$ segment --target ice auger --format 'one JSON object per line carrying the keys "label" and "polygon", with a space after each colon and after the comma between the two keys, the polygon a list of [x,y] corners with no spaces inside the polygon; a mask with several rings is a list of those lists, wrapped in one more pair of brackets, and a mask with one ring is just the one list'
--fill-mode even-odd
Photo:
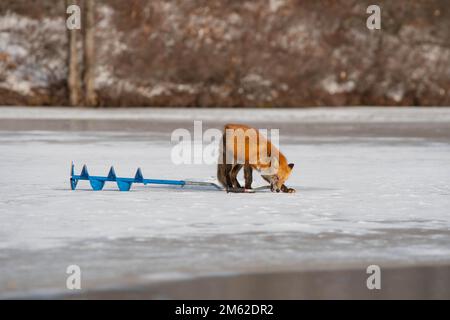
{"label": "ice auger", "polygon": [[193,186],[207,186],[215,188],[219,190],[224,190],[222,187],[212,182],[191,181],[185,180],[174,180],[152,179],[148,179],[144,178],[141,169],[138,168],[134,177],[135,178],[129,178],[119,177],[116,175],[114,167],[111,167],[107,176],[95,176],[89,174],[87,166],[84,165],[80,174],[76,175],[74,172],[74,164],[72,161],[71,168],[70,181],[71,189],[75,190],[79,181],[82,180],[88,180],[93,190],[97,191],[102,190],[106,182],[115,182],[117,185],[120,191],[129,191],[133,183],[138,183],[146,185],[148,184],[163,185],[171,185],[184,186],[188,185]]}

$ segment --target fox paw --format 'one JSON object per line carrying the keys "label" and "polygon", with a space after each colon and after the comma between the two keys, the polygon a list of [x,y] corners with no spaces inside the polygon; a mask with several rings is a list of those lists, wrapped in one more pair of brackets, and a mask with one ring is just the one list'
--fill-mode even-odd
{"label": "fox paw", "polygon": [[246,189],[241,187],[237,187],[233,188],[229,188],[227,189],[227,193],[245,193],[246,191]]}
{"label": "fox paw", "polygon": [[283,185],[282,184],[281,191],[284,193],[295,193],[296,191],[296,190],[292,188],[288,188],[287,186]]}

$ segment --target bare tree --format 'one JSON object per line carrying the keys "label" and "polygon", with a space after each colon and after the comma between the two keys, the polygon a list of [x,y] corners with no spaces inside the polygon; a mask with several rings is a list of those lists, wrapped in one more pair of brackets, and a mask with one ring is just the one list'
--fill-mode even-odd
{"label": "bare tree", "polygon": [[84,0],[84,15],[83,13],[84,21],[84,36],[83,40],[84,52],[84,72],[83,76],[85,93],[85,104],[88,106],[97,106],[97,96],[95,90],[95,0]]}
{"label": "bare tree", "polygon": [[[68,35],[68,86],[70,105],[73,106],[79,106],[81,103],[81,93],[82,85],[81,87],[80,61],[77,48],[78,39],[80,31],[75,29],[71,30],[68,29],[67,33]],[[66,8],[72,5],[79,5],[79,0],[66,0]]]}

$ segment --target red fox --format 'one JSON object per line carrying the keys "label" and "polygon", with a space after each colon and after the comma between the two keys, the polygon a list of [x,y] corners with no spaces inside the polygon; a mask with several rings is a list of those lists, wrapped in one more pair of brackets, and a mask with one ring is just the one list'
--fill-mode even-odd
{"label": "red fox", "polygon": [[237,176],[240,170],[244,167],[245,189],[251,189],[254,169],[261,173],[262,178],[270,183],[271,191],[290,193],[294,193],[295,189],[286,187],[285,183],[292,171],[294,164],[288,163],[284,155],[266,138],[255,129],[245,125],[231,124],[225,125],[218,162],[217,175],[219,182],[225,187],[227,191],[243,189],[237,180]]}

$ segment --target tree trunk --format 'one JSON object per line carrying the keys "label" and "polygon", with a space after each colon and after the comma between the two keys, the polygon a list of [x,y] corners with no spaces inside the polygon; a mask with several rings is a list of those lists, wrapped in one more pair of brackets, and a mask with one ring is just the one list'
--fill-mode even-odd
{"label": "tree trunk", "polygon": [[84,49],[84,72],[83,76],[85,92],[85,104],[88,106],[97,106],[97,96],[95,90],[95,0],[85,0],[84,15],[84,37],[83,41]]}
{"label": "tree trunk", "polygon": [[[80,31],[78,30],[69,30],[69,28],[67,32],[68,36],[68,87],[70,106],[79,106],[81,103],[81,87],[80,62],[77,47],[78,39]],[[70,5],[74,4],[79,6],[79,0],[66,0],[66,8]]]}

